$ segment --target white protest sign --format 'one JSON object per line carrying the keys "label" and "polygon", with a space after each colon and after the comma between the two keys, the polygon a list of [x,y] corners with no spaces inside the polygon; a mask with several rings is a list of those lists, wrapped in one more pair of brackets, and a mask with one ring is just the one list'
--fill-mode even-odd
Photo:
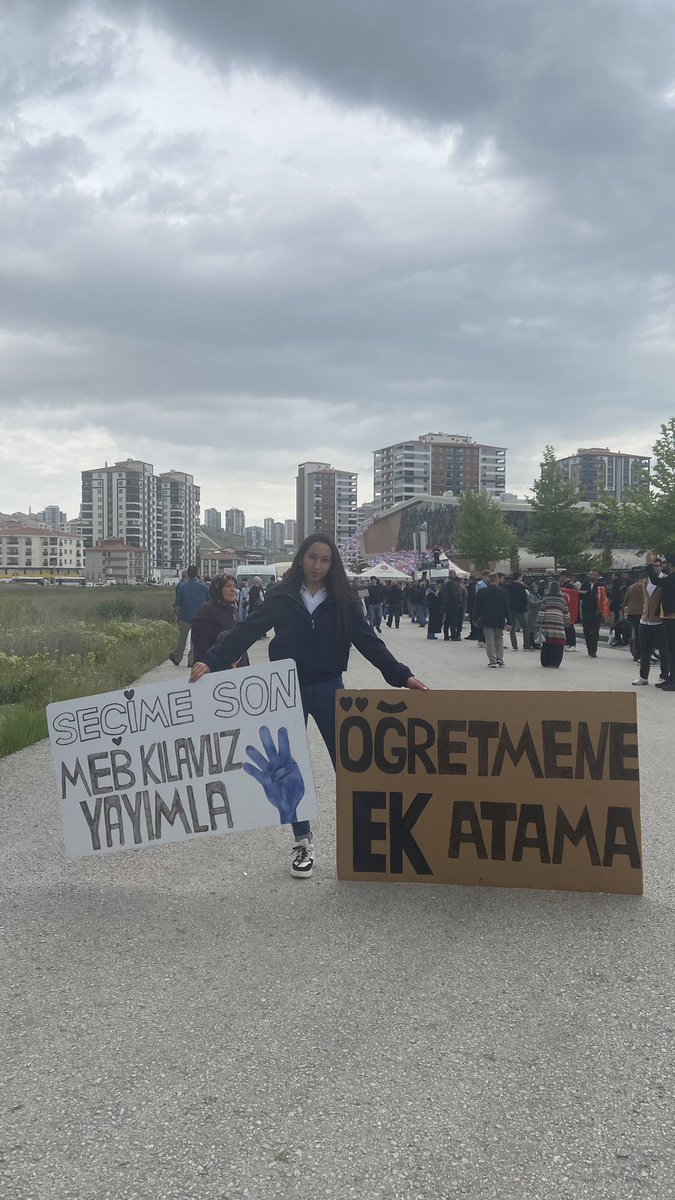
{"label": "white protest sign", "polygon": [[249,668],[209,674],[194,684],[176,680],[52,704],[46,709],[67,854],[72,857],[97,855],[309,819],[316,814],[316,794],[295,665],[290,659]]}

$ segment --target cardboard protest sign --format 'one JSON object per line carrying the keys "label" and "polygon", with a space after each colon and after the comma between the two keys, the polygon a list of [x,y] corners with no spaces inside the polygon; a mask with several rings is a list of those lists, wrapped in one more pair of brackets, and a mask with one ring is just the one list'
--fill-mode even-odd
{"label": "cardboard protest sign", "polygon": [[642,876],[636,698],[624,693],[440,692],[344,691],[337,702],[337,837],[338,877],[343,880],[443,883],[642,894]]}
{"label": "cardboard protest sign", "polygon": [[290,659],[249,668],[209,674],[194,684],[178,680],[52,704],[46,710],[67,853],[72,857],[103,854],[130,848],[164,844],[310,818],[316,814],[316,795],[295,665]]}

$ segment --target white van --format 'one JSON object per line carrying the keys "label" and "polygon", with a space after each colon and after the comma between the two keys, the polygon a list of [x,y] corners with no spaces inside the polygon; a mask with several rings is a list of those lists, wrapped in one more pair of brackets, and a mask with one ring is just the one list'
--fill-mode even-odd
{"label": "white van", "polygon": [[276,568],[270,564],[246,564],[236,567],[236,579],[238,587],[241,587],[242,581],[246,580],[249,587],[254,578],[258,577],[261,579],[264,590],[272,583],[276,582],[277,578]]}

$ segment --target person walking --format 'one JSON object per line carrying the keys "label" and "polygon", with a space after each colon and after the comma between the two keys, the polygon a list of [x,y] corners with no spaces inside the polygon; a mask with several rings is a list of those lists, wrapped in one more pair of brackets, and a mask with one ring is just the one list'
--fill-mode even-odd
{"label": "person walking", "polygon": [[[396,659],[368,623],[349,585],[337,547],[330,535],[318,532],[306,537],[296,553],[287,577],[246,621],[240,623],[205,652],[193,668],[190,682],[195,682],[210,672],[228,669],[264,633],[274,628],[275,634],[269,646],[269,660],[293,659],[296,665],[305,721],[312,715],[335,767],[336,761],[335,695],[343,686],[342,674],[347,668],[350,650],[353,645],[379,670],[390,686],[426,691],[426,685],[414,675],[410,668]],[[314,848],[310,822],[292,822],[294,840],[291,873],[296,878],[310,878],[314,864]]]}
{"label": "person walking", "polygon": [[247,579],[242,579],[240,584],[239,593],[239,612],[240,620],[245,620],[248,614],[249,592]]}
{"label": "person walking", "polygon": [[397,630],[400,628],[400,623],[403,600],[403,593],[400,585],[396,583],[391,583],[388,593],[388,607],[387,624],[390,629],[394,623]]}
{"label": "person walking", "polygon": [[[485,570],[481,572],[476,584],[476,602],[481,591],[488,587],[491,573]],[[477,623],[477,636],[476,640],[478,645],[485,645],[485,635],[482,623]],[[495,581],[498,586],[498,577],[495,572]],[[477,614],[477,605],[475,610]]]}
{"label": "person walking", "polygon": [[579,609],[580,601],[579,592],[568,572],[562,571],[559,578],[561,593],[567,604],[571,621],[565,627],[565,633],[566,643],[565,650],[575,652],[577,643],[575,626],[579,619]]}
{"label": "person walking", "polygon": [[417,583],[414,590],[414,604],[415,620],[420,629],[424,629],[427,623],[426,586],[426,577],[422,581]]}
{"label": "person walking", "polygon": [[647,573],[650,583],[658,583],[661,589],[661,614],[663,621],[663,635],[661,657],[661,671],[662,681],[656,686],[663,691],[675,691],[675,552],[666,554],[659,573],[653,564],[647,564]]}
{"label": "person walking", "polygon": [[[210,587],[210,599],[198,609],[191,623],[191,653],[194,661],[200,661],[202,657],[215,642],[221,633],[228,632],[240,621],[237,600],[238,592],[236,578],[230,574],[216,576],[212,581]],[[248,654],[244,654],[236,665],[241,668],[249,665]]]}
{"label": "person walking", "polygon": [[548,585],[537,614],[537,621],[542,637],[540,660],[542,667],[560,668],[566,643],[565,630],[570,621],[569,609],[565,598],[562,594],[559,582],[552,578]]}
{"label": "person walking", "polygon": [[445,641],[449,641],[456,628],[457,622],[457,614],[459,606],[459,583],[455,571],[450,571],[447,579],[443,586],[441,599],[443,614],[443,636]]}
{"label": "person walking", "polygon": [[461,641],[462,637],[462,632],[467,602],[467,588],[463,581],[458,578],[457,583],[459,600],[454,628],[451,626],[451,641]]}
{"label": "person walking", "polygon": [[368,589],[367,606],[368,622],[375,631],[381,632],[382,616],[382,607],[385,591],[383,584],[375,577],[371,577]]}
{"label": "person walking", "polygon": [[529,644],[528,626],[527,619],[528,607],[527,590],[522,581],[522,573],[516,571],[505,585],[512,617],[512,623],[510,631],[510,638],[511,646],[514,651],[518,651],[517,630],[521,630],[523,634],[523,649],[527,648]]}
{"label": "person walking", "polygon": [[443,620],[443,612],[441,598],[438,593],[435,582],[429,581],[425,597],[428,614],[428,619],[427,640],[436,640],[437,634],[441,632]]}
{"label": "person walking", "polygon": [[[182,660],[192,620],[198,609],[210,599],[208,587],[198,579],[198,569],[196,565],[190,565],[187,570],[187,578],[179,583],[176,589],[175,609],[179,632],[178,640],[174,651],[168,655],[170,661],[179,666]],[[188,658],[188,666],[193,667],[193,655],[191,647]]]}
{"label": "person walking", "polygon": [[630,636],[629,643],[632,656],[635,662],[640,662],[640,625],[644,604],[644,578],[630,584],[626,591],[624,598],[624,615],[630,630]]}
{"label": "person walking", "polygon": [[642,582],[643,592],[643,608],[640,624],[640,664],[639,675],[633,682],[633,686],[648,686],[651,664],[657,651],[659,656],[661,680],[665,682],[668,676],[668,665],[661,612],[662,590],[662,578],[654,566]]}
{"label": "person walking", "polygon": [[537,616],[542,600],[536,581],[532,580],[526,584],[527,592],[528,611],[527,620],[527,643],[523,645],[524,650],[534,651],[538,648],[539,634],[539,628],[537,622]]}
{"label": "person walking", "polygon": [[496,573],[491,573],[485,586],[477,591],[475,617],[483,632],[489,667],[504,667],[504,656],[503,636],[504,628],[511,625],[511,616],[506,590],[498,585],[498,577]]}
{"label": "person walking", "polygon": [[580,606],[582,625],[588,656],[592,658],[597,658],[597,651],[600,629],[604,616],[609,614],[609,608],[605,585],[600,573],[593,569],[582,583],[580,591]]}

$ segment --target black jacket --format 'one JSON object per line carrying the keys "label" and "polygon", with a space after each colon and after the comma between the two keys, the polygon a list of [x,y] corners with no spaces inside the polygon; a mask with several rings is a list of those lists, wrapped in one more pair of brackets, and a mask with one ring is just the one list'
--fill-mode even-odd
{"label": "black jacket", "polygon": [[397,661],[367,623],[360,603],[352,602],[349,606],[350,623],[348,637],[339,632],[336,603],[330,595],[310,615],[298,593],[285,591],[278,587],[253,614],[219,639],[200,659],[214,672],[231,666],[260,636],[274,627],[275,635],[269,646],[270,661],[293,659],[296,664],[300,684],[311,684],[335,678],[347,669],[350,647],[355,646],[382,674],[391,687],[404,687],[414,672],[407,666]]}
{"label": "black jacket", "polygon": [[590,616],[595,615],[599,611],[598,606],[598,591],[600,587],[606,587],[604,580],[601,578],[592,583],[587,577],[582,581],[580,593],[580,607],[582,616]]}
{"label": "black jacket", "polygon": [[490,628],[503,629],[506,624],[511,624],[511,614],[507,595],[504,588],[491,584],[476,593],[475,617],[479,619],[483,628]]}
{"label": "black jacket", "polygon": [[517,581],[511,581],[504,586],[508,597],[511,613],[526,614],[528,606],[527,591],[525,585]]}
{"label": "black jacket", "polygon": [[[230,631],[239,621],[238,611],[235,606],[226,604],[219,600],[212,599],[198,610],[191,622],[191,632],[192,654],[194,661],[204,661],[204,655],[222,633]],[[249,666],[248,656],[244,654],[238,665],[242,666]]]}

